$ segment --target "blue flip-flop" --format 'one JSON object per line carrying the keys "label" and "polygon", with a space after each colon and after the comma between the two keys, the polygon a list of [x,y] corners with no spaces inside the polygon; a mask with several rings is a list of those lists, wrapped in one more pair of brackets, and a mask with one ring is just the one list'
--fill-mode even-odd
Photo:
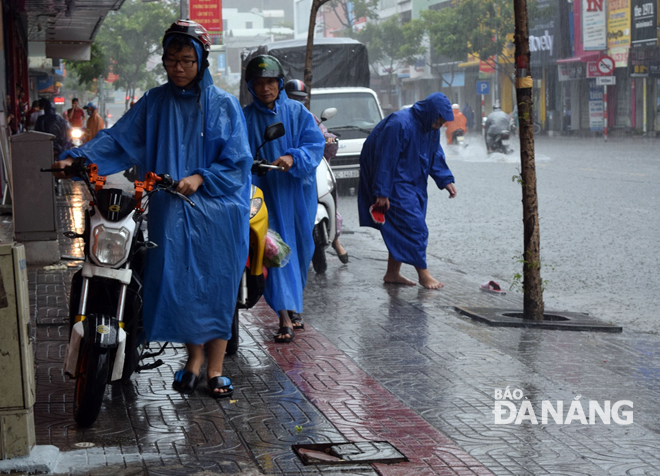
{"label": "blue flip-flop", "polygon": [[[218,398],[225,398],[233,396],[233,387],[231,381],[228,377],[221,376],[217,376],[208,380],[207,384],[212,397],[217,399]],[[215,389],[222,390],[227,390],[224,392],[216,392]]]}
{"label": "blue flip-flop", "polygon": [[187,395],[194,393],[195,390],[199,382],[199,378],[193,373],[184,369],[180,369],[175,373],[174,380],[172,386],[173,389],[180,393]]}

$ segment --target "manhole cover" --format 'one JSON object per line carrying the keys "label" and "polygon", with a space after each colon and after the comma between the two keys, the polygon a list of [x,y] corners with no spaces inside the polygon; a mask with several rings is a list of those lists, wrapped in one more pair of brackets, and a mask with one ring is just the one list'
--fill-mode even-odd
{"label": "manhole cover", "polygon": [[390,464],[409,461],[406,457],[392,445],[388,442],[384,441],[377,441],[375,442],[359,442],[337,443],[292,445],[292,447],[297,456],[300,458],[304,465],[325,464],[360,464],[381,463]]}

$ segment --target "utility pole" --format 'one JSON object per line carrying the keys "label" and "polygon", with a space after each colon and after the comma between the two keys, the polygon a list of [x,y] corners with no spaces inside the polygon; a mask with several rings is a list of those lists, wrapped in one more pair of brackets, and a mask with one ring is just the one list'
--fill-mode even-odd
{"label": "utility pole", "polygon": [[521,155],[521,167],[524,237],[523,266],[523,282],[524,300],[523,319],[543,321],[544,307],[542,289],[540,251],[540,237],[538,215],[538,199],[536,185],[533,122],[533,99],[532,92],[533,82],[530,70],[530,57],[527,6],[526,0],[514,0],[515,42],[516,76],[516,93],[519,116],[519,131]]}

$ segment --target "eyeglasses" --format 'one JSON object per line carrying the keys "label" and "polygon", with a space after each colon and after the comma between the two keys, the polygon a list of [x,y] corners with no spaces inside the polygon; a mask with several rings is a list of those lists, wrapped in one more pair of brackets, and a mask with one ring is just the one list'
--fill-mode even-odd
{"label": "eyeglasses", "polygon": [[192,68],[194,64],[198,61],[196,60],[190,60],[186,59],[184,60],[164,59],[163,62],[164,66],[167,67],[175,68],[179,62],[183,68],[186,69]]}

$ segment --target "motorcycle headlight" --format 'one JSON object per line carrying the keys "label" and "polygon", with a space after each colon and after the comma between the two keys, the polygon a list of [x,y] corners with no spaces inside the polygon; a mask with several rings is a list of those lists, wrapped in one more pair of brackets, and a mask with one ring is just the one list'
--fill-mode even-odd
{"label": "motorcycle headlight", "polygon": [[252,198],[251,201],[250,213],[249,217],[250,219],[254,217],[260,210],[263,204],[263,202],[261,198],[257,197],[258,198]]}
{"label": "motorcycle headlight", "polygon": [[74,128],[71,132],[71,137],[74,139],[79,139],[83,136],[83,132],[82,129],[78,128]]}
{"label": "motorcycle headlight", "polygon": [[111,265],[115,265],[121,262],[125,257],[128,251],[128,241],[130,234],[127,229],[123,227],[119,230],[113,229],[106,229],[103,225],[99,225],[93,231],[93,236],[94,240],[92,248],[92,252],[100,264]]}

